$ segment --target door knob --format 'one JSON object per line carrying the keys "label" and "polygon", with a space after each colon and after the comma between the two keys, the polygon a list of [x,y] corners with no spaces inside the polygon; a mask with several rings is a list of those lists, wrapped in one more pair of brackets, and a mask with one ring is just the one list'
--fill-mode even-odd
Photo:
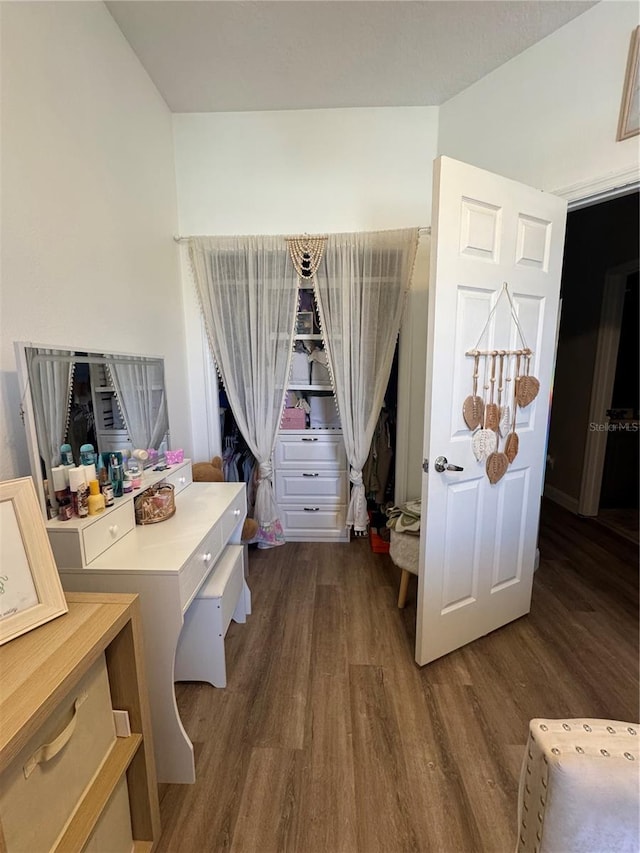
{"label": "door knob", "polygon": [[448,464],[447,458],[443,456],[438,456],[435,461],[434,466],[436,472],[441,473],[445,471],[460,471],[464,470],[463,467],[451,464]]}

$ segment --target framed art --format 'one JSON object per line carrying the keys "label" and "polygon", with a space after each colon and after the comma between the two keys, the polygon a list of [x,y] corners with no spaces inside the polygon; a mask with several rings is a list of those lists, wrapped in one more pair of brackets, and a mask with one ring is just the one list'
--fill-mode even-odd
{"label": "framed art", "polygon": [[38,626],[67,612],[68,608],[44,524],[32,477],[0,482],[0,645]]}
{"label": "framed art", "polygon": [[640,133],[640,73],[639,69],[640,61],[640,25],[633,32],[629,52],[621,107],[616,141],[622,141]]}

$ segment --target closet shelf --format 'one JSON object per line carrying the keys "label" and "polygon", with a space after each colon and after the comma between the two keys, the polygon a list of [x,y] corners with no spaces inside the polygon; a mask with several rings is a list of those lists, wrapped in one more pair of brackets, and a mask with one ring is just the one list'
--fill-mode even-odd
{"label": "closet shelf", "polygon": [[287,387],[292,390],[305,391],[317,391],[332,392],[333,390],[331,384],[322,384],[298,383],[290,382]]}

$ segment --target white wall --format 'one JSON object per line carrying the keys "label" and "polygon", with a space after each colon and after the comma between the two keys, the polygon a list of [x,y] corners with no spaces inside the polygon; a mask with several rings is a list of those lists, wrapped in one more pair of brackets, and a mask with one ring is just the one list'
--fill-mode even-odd
{"label": "white wall", "polygon": [[189,416],[178,251],[171,237],[178,228],[170,112],[102,3],[0,3],[2,19],[2,281],[0,331],[0,479],[30,474],[25,437],[18,413],[19,401],[13,342],[21,340],[83,348],[164,356],[173,444],[188,447]]}
{"label": "white wall", "polygon": [[[429,225],[431,216],[432,161],[435,157],[438,127],[438,109],[418,107],[203,114],[175,114],[174,124],[180,234],[285,234],[359,231]],[[411,442],[411,458],[406,464],[410,470],[418,470],[421,456],[425,362],[413,363],[408,432]],[[406,316],[417,344],[426,338],[426,288],[428,277],[428,253],[419,253]],[[202,346],[197,319],[192,283],[186,271],[183,277],[185,298],[192,326],[187,336],[190,380],[197,385],[204,380]],[[206,414],[203,402],[194,396],[192,412],[194,456],[205,460],[211,451],[205,432]],[[405,369],[412,368],[404,353]],[[425,332],[420,338],[419,325]]]}
{"label": "white wall", "polygon": [[549,191],[557,191],[608,176],[638,170],[638,138],[615,142],[630,38],[633,29],[639,22],[637,2],[607,2],[594,7],[444,104],[440,110],[439,152]]}

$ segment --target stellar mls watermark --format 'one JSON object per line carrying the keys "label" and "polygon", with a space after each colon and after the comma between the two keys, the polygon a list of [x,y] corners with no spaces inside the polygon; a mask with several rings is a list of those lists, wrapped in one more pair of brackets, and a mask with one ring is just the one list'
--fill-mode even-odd
{"label": "stellar mls watermark", "polygon": [[589,425],[589,432],[621,432],[625,431],[630,432],[637,432],[640,430],[640,426],[638,422],[611,422],[599,423],[591,422]]}

